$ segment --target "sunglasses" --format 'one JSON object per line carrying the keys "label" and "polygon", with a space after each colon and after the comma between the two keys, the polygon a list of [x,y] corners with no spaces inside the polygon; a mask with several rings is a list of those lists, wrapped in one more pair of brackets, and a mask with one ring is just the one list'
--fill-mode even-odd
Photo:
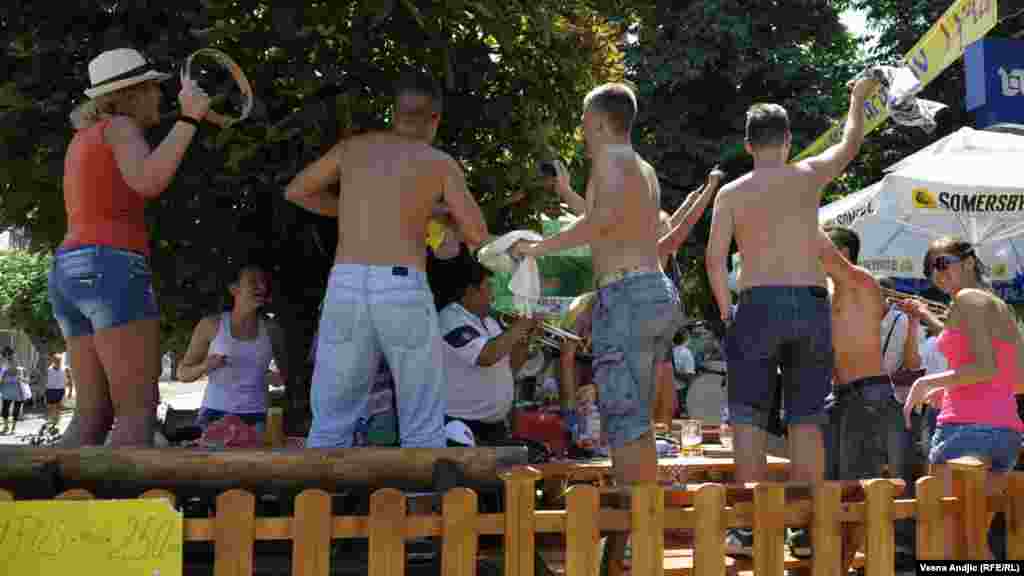
{"label": "sunglasses", "polygon": [[926,268],[925,272],[925,276],[930,278],[933,272],[941,272],[947,270],[952,265],[959,262],[962,262],[967,255],[962,256],[950,255],[939,255],[933,259]]}

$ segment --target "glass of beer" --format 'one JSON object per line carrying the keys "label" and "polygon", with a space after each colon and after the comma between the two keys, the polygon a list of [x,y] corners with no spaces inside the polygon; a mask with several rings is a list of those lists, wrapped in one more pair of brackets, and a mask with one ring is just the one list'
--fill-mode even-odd
{"label": "glass of beer", "polygon": [[703,441],[702,432],[702,421],[698,419],[687,419],[682,421],[680,436],[681,456],[698,456],[702,455],[701,445]]}
{"label": "glass of beer", "polygon": [[724,449],[730,451],[733,449],[733,431],[731,425],[727,423],[721,423],[719,431],[719,442]]}

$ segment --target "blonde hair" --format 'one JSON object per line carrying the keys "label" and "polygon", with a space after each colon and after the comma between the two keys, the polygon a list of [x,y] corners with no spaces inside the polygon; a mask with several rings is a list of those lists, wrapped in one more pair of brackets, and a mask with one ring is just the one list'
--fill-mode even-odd
{"label": "blonde hair", "polygon": [[135,116],[139,95],[150,82],[143,82],[86,100],[74,108],[69,116],[72,126],[77,130],[83,130],[106,118],[116,115]]}

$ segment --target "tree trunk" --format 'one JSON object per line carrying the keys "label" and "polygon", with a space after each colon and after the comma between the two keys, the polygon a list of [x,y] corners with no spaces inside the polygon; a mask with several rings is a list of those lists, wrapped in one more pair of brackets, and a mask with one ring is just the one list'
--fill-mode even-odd
{"label": "tree trunk", "polygon": [[435,463],[444,460],[455,462],[470,482],[492,484],[498,482],[498,473],[507,467],[527,464],[527,450],[523,447],[421,449],[384,448],[317,449],[278,451],[234,449],[223,451],[188,449],[32,448],[2,446],[0,450],[0,487],[14,490],[18,494],[40,480],[40,471],[48,468],[54,471],[57,485],[109,491],[123,485],[122,491],[153,488],[215,490],[238,488],[257,490],[318,488],[334,492],[347,487],[394,487],[429,488],[432,484]]}
{"label": "tree trunk", "polygon": [[35,349],[38,355],[37,361],[30,380],[35,383],[32,387],[34,393],[37,388],[41,387],[45,390],[48,364],[49,364],[50,345],[50,341],[39,337],[29,336],[31,344]]}

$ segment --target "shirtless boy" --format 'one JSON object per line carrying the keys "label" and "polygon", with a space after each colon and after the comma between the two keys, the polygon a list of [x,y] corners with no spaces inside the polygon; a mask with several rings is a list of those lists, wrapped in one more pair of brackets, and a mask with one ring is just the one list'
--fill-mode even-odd
{"label": "shirtless boy", "polygon": [[[788,430],[788,451],[793,463],[792,481],[819,482],[823,474],[822,425],[826,424],[825,402],[833,370],[830,310],[820,262],[820,233],[817,214],[822,187],[841,174],[859,150],[864,134],[864,100],[875,82],[862,79],[853,85],[848,116],[841,142],[817,156],[791,164],[787,163],[792,142],[786,110],[774,104],[752,106],[747,115],[745,147],[754,158],[754,170],[723,187],[715,202],[706,264],[711,288],[727,328],[728,384],[728,410],[735,432],[736,482],[753,482],[766,480],[766,431],[772,422],[771,406],[778,370],[781,365]],[[728,285],[726,260],[733,237],[743,255],[743,271],[735,319],[730,312],[732,303]],[[730,529],[726,546],[732,554],[751,554],[754,538],[749,530]],[[794,534],[799,539],[806,538],[806,530]]]}
{"label": "shirtless boy", "polygon": [[[889,446],[888,439],[903,427],[902,404],[895,399],[891,377],[883,370],[881,334],[879,323],[885,312],[885,302],[878,282],[870,272],[848,262],[826,233],[822,232],[820,238],[821,260],[825,273],[833,280],[834,290],[831,300],[832,332],[843,335],[833,341],[834,357],[834,377],[832,391],[825,406],[830,419],[826,432],[826,475],[828,480],[853,480],[883,477],[882,468],[886,460],[898,467],[892,460],[901,458],[898,445]],[[856,547],[862,543],[863,531],[860,527],[847,534],[844,549],[844,566],[848,566]]]}
{"label": "shirtless boy", "polygon": [[[514,249],[522,255],[536,257],[586,244],[590,244],[598,291],[593,313],[593,379],[597,386],[603,429],[607,434],[615,473],[620,486],[657,481],[657,461],[651,425],[651,405],[655,398],[655,364],[683,320],[677,292],[660,268],[658,249],[659,191],[653,168],[632,149],[629,138],[636,111],[636,99],[631,89],[621,84],[606,84],[595,89],[584,99],[583,125],[587,150],[593,162],[592,192],[587,195],[584,215],[569,228],[539,243],[521,243]],[[609,542],[610,556],[619,561],[623,542],[619,537]],[[644,554],[636,548],[653,544],[633,542],[634,554]],[[622,567],[616,562],[612,574]]]}
{"label": "shirtless boy", "polygon": [[[436,203],[444,202],[467,244],[477,246],[489,235],[479,207],[467,189],[463,171],[452,157],[431,146],[440,121],[442,96],[434,80],[424,73],[407,73],[395,87],[394,127],[389,131],[367,133],[341,140],[328,153],[297,175],[287,187],[286,198],[311,212],[339,219],[338,244],[321,317],[311,395],[313,419],[307,445],[311,447],[350,447],[358,420],[366,414],[377,352],[383,352],[396,382],[398,416],[402,447],[445,447],[444,420],[446,382],[441,358],[443,351],[435,303],[425,275],[427,227]],[[338,183],[337,194],[329,188]]]}

